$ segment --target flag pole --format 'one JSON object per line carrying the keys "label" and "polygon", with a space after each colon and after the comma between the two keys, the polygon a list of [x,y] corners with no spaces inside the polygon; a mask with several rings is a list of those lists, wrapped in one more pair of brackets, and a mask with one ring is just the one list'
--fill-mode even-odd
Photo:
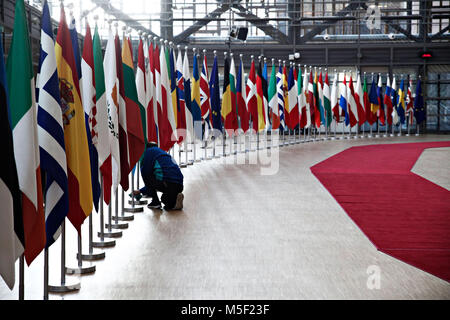
{"label": "flag pole", "polygon": [[[318,129],[319,133],[318,134],[318,140],[320,141],[322,140],[321,135],[321,124],[322,126],[321,121]],[[319,113],[320,111],[320,93],[319,95]],[[319,66],[319,70],[320,74],[322,72],[322,68],[320,67]],[[322,94],[323,92],[323,86],[322,88]],[[318,85],[319,87],[319,84]]]}
{"label": "flag pole", "polygon": [[[328,112],[325,108],[324,106],[325,120],[325,140],[326,140],[330,139],[328,137],[328,128],[329,130],[328,121]],[[327,68],[324,68],[325,73],[327,74]],[[328,87],[329,89],[329,85],[328,83]],[[331,92],[329,91],[328,91],[329,93]]]}
{"label": "flag pole", "polygon": [[[144,208],[140,207],[136,207],[136,200],[134,196],[134,190],[135,192],[134,185],[134,180],[135,170],[132,170],[131,175],[131,184],[132,196],[128,203],[132,205],[132,207],[130,208],[123,208],[123,212],[134,213],[143,212],[144,210]],[[135,168],[137,171],[137,165],[136,163]]]}
{"label": "flag pole", "polygon": [[[92,242],[92,246],[97,248],[114,247],[116,243],[115,244],[115,240],[111,240],[105,241],[105,235],[107,235],[104,231],[104,202],[103,204],[104,194],[103,177],[101,173],[100,174],[101,189],[100,196],[100,204],[99,202],[100,210],[100,232],[98,232],[98,237],[100,237],[100,241]],[[108,236],[113,237],[113,234]]]}
{"label": "flag pole", "polygon": [[[119,213],[118,215],[119,209],[119,197],[118,188],[117,186],[114,193],[115,195],[115,216],[113,217],[110,218],[112,219],[108,222],[112,225],[107,225],[107,227],[110,227],[114,229],[127,229],[128,227],[128,223],[125,222],[121,223],[119,221]],[[114,222],[111,221],[114,220]]]}
{"label": "flag pole", "polygon": [[[106,223],[103,225],[107,228],[107,232],[104,233],[104,236],[110,235],[108,236],[116,238],[122,237],[122,231],[113,231],[112,228],[112,200],[111,198],[108,207],[108,223]],[[112,196],[110,197],[112,198]]]}
{"label": "flag pole", "polygon": [[66,280],[65,253],[66,250],[65,245],[65,219],[64,219],[61,225],[61,268],[60,273],[61,271],[61,276],[60,285],[58,286],[48,285],[48,292],[59,293],[64,293],[77,291],[81,289],[80,283],[77,283],[68,285],[66,284]]}
{"label": "flag pole", "polygon": [[[212,123],[210,123],[210,128],[209,126],[208,134],[205,138],[204,140],[205,156],[205,160],[211,160],[212,158],[213,157],[208,157],[208,141],[210,137],[211,133],[210,132],[212,129]],[[207,50],[205,49],[203,49],[203,58],[205,62],[206,56],[206,54]],[[207,128],[207,123],[206,119],[204,120],[205,126],[205,133]],[[211,108],[211,104],[209,112],[208,117],[210,116],[212,111]],[[205,73],[206,77],[208,76],[207,73],[207,69],[206,69],[205,68]],[[210,99],[209,96],[207,99],[211,100]],[[207,82],[208,86],[209,86],[209,82],[208,84]],[[207,81],[208,82],[208,78]],[[207,68],[207,65],[206,67]],[[209,102],[210,104],[210,101]]]}
{"label": "flag pole", "polygon": [[[137,190],[140,190],[139,181],[140,183],[139,175],[140,177],[140,162],[139,160],[136,164],[136,180]],[[146,200],[141,200],[143,199],[138,200],[134,199],[134,197],[133,196],[132,200],[129,200],[129,204],[132,204],[132,201],[134,201],[134,204],[137,205],[145,205],[149,202]],[[172,147],[172,151],[174,151],[173,149]],[[173,157],[173,152],[172,155]]]}
{"label": "flag pole", "polygon": [[[44,250],[44,293],[43,300],[48,300],[49,296],[48,285],[49,281],[48,280],[48,276],[49,270],[48,266],[49,262],[48,259],[48,250],[47,245]],[[21,300],[23,300],[22,298]]]}
{"label": "flag pole", "polygon": [[[376,137],[381,137],[380,133],[380,129],[381,123],[379,116],[377,118],[377,133]],[[383,102],[384,101],[380,101],[380,103],[379,108],[377,113],[380,114],[381,114],[380,110],[381,110]],[[381,73],[379,73],[379,77],[381,78]],[[381,88],[380,89],[381,91]]]}
{"label": "flag pole", "polygon": [[[399,132],[397,136],[400,136],[398,137],[402,136],[402,125],[401,120],[400,118],[399,125]],[[404,78],[404,76],[402,73],[401,75],[401,79],[403,82]],[[400,99],[398,99],[397,103],[400,102]],[[399,106],[402,108],[404,108],[401,105]],[[404,94],[403,90],[402,93],[403,94]]]}
{"label": "flag pole", "polygon": [[[395,135],[395,129],[394,120],[393,118],[391,127],[392,133],[389,135],[392,137],[396,136]],[[395,108],[397,107],[393,105],[393,110],[397,110]],[[393,76],[393,83],[395,78],[395,73]],[[391,93],[392,91],[392,83],[391,85]],[[393,101],[392,103],[394,103]]]}
{"label": "flag pole", "polygon": [[[361,138],[365,138],[366,137],[365,134],[364,122],[361,126],[362,132]],[[364,72],[364,80],[366,76],[366,72]],[[361,93],[363,96],[364,97],[364,92],[361,92]],[[365,109],[364,107],[364,112],[366,112],[367,113]],[[364,100],[364,98],[362,99]],[[367,119],[366,120],[367,122]]]}
{"label": "flag pole", "polygon": [[[415,136],[419,136],[420,135],[419,131],[419,127],[420,127],[419,123],[417,123],[417,118],[416,121],[416,132]],[[421,75],[419,73],[418,77],[420,81],[421,79]],[[417,83],[416,82],[416,87],[417,87]],[[414,98],[417,99],[417,96]],[[422,93],[422,89],[421,92],[419,93]],[[416,93],[417,91],[417,90],[416,88]]]}
{"label": "flag pole", "polygon": [[93,261],[100,260],[105,258],[105,252],[94,253],[93,248],[94,248],[93,235],[93,224],[92,213],[89,217],[89,253],[87,254],[81,254],[81,259],[85,260],[86,261]]}
{"label": "flag pole", "polygon": [[[368,138],[372,138],[373,136],[373,124],[368,123],[370,124],[370,132],[368,136]],[[371,73],[372,77],[372,83],[374,80],[374,74],[373,72]],[[371,104],[369,104],[370,112],[370,113],[372,117]]]}
{"label": "flag pole", "polygon": [[[407,131],[406,136],[410,136],[410,130],[411,114],[408,110],[408,105],[406,105],[407,117]],[[410,81],[408,81],[408,89],[405,91],[407,92],[406,94],[409,99],[409,97],[408,92],[411,91],[411,99],[412,97],[412,92],[410,86]],[[407,77],[408,78],[410,78],[408,74]]]}
{"label": "flag pole", "polygon": [[[345,116],[344,119],[342,122],[342,134],[339,139],[341,140],[345,139]],[[346,70],[343,70],[344,78],[345,80],[346,76]],[[346,93],[346,88],[344,89],[345,91]],[[339,104],[340,106],[340,101]],[[348,113],[348,110],[347,111]]]}
{"label": "flag pole", "polygon": [[[121,190],[121,215],[118,217],[116,218],[120,221],[132,221],[134,220],[134,216],[132,215],[125,215],[125,198],[126,198],[124,189],[122,187]],[[133,188],[131,188],[132,193],[133,195]],[[132,199],[131,201],[133,201]],[[146,201],[145,199],[144,201]]]}
{"label": "flag pole", "polygon": [[83,267],[81,254],[82,256],[82,248],[81,229],[80,232],[77,236],[78,244],[78,252],[76,256],[77,258],[78,263],[78,267],[74,268],[72,268],[66,267],[66,274],[71,275],[73,275],[78,274],[78,275],[95,273],[96,269],[96,266],[94,265],[86,267]]}
{"label": "flag pole", "polygon": [[[348,130],[348,134],[347,139],[351,139],[351,130],[352,128],[351,123],[349,120]],[[350,115],[351,109],[351,107],[349,103],[350,98],[347,95],[347,111]],[[351,76],[352,71],[350,70],[349,69],[350,74],[350,78]],[[350,87],[350,84],[349,85]],[[351,92],[350,93],[351,95]],[[350,116],[349,117],[350,119]]]}
{"label": "flag pole", "polygon": [[[389,124],[388,123],[388,119],[387,108],[386,106],[385,119],[385,126],[386,126],[385,130],[385,134],[382,136],[387,137],[389,136],[388,131]],[[386,74],[387,78],[389,77],[389,73]],[[384,101],[381,102],[384,103]]]}
{"label": "flag pole", "polygon": [[[333,116],[334,120],[334,137],[330,138],[333,140],[336,140],[337,138],[336,134],[337,128],[337,121],[338,123],[337,119]],[[336,90],[339,88],[338,83],[338,76],[337,71],[338,70],[334,69],[335,74],[336,82],[337,85]],[[338,108],[338,114],[339,112],[339,106]],[[336,103],[338,103],[337,100]],[[334,108],[334,106],[331,107]]]}

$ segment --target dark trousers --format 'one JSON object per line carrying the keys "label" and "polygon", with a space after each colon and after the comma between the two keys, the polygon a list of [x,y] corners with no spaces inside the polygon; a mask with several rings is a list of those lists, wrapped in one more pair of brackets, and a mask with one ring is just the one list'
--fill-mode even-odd
{"label": "dark trousers", "polygon": [[148,185],[146,182],[146,194],[152,198],[152,200],[158,200],[157,191],[162,192],[161,201],[167,208],[171,208],[175,207],[177,195],[183,191],[183,185],[175,183],[155,180],[153,180]]}

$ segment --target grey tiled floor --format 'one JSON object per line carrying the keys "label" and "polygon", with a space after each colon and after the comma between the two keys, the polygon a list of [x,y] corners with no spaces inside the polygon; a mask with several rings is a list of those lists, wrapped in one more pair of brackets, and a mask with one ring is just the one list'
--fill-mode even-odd
{"label": "grey tiled floor", "polygon": [[[67,283],[81,281],[81,290],[75,294],[50,295],[50,299],[450,299],[450,284],[436,277],[378,251],[351,220],[310,171],[310,166],[351,146],[381,143],[450,140],[450,136],[436,135],[424,135],[419,137],[406,137],[329,141],[300,144],[281,148],[279,156],[280,166],[276,175],[262,175],[258,164],[225,165],[218,159],[201,162],[182,170],[185,177],[185,209],[180,212],[157,212],[145,208],[145,213],[138,213],[118,240],[115,248],[106,249],[106,259],[95,263],[98,271],[90,276],[67,276]],[[450,178],[448,174],[450,155],[448,148],[424,152],[414,169],[437,183],[449,186]],[[25,298],[30,299],[41,299],[43,294],[43,254],[25,272]],[[57,284],[59,280],[59,258],[60,246],[59,239],[50,250],[50,283]],[[76,236],[73,227],[67,223],[67,266],[75,266]],[[367,286],[368,277],[367,270],[372,264],[380,269],[380,288],[371,290]],[[12,292],[0,280],[0,299],[17,299],[18,283]],[[98,215],[94,212],[94,230],[98,229]],[[87,244],[87,221],[83,241],[84,249]],[[440,174],[446,164],[447,175]]]}

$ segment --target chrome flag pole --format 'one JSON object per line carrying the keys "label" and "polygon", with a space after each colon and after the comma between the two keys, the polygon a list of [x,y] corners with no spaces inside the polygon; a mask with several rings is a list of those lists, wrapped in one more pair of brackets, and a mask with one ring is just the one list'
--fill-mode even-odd
{"label": "chrome flag pole", "polygon": [[[115,216],[113,220],[112,216],[108,225],[107,223],[106,227],[110,227],[114,229],[124,229],[128,228],[128,223],[125,222],[121,223],[119,221],[119,214],[118,216],[119,208],[119,204],[118,197],[119,199],[118,192],[118,187],[116,187],[116,189],[114,193],[115,195]],[[111,221],[114,220],[114,222]]]}
{"label": "chrome flag pole", "polygon": [[104,197],[104,193],[103,178],[101,174],[100,173],[101,188],[100,197],[100,201],[99,205],[100,209],[100,232],[98,232],[98,236],[100,237],[100,241],[92,242],[92,246],[94,247],[101,248],[112,247],[116,245],[115,240],[109,240],[107,241],[103,238],[105,238],[104,225],[104,205],[103,201]]}
{"label": "chrome flag pole", "polygon": [[129,204],[133,205],[132,206],[131,208],[123,208],[123,212],[134,213],[142,212],[145,210],[141,207],[136,207],[136,203],[137,201],[134,196],[134,190],[135,192],[134,185],[134,180],[135,170],[137,170],[137,165],[136,165],[134,170],[132,170],[131,175],[131,184],[132,196],[130,201],[129,199]]}
{"label": "chrome flag pole", "polygon": [[78,251],[77,255],[78,267],[74,268],[66,267],[66,274],[72,275],[77,274],[81,275],[84,274],[90,274],[95,272],[96,270],[96,266],[94,265],[86,267],[83,266],[82,259],[82,239],[80,234],[78,234]]}
{"label": "chrome flag pole", "polygon": [[[70,284],[71,285],[66,284],[66,278],[65,255],[65,250],[66,252],[65,243],[65,218],[61,225],[61,270],[60,268],[61,276],[60,285],[48,285],[48,292],[59,293],[64,293],[76,291],[80,289],[81,288],[80,283]],[[47,257],[48,259],[48,254]]]}

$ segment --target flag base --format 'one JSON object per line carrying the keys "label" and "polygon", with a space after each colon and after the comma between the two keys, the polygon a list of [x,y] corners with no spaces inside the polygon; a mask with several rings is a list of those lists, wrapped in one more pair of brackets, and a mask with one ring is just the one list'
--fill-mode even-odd
{"label": "flag base", "polygon": [[[97,242],[92,242],[92,246],[98,248],[107,248],[114,247],[116,243],[115,240],[101,240]],[[82,254],[82,258],[83,260],[83,256]],[[88,256],[90,255],[85,255]]]}
{"label": "flag base", "polygon": [[359,137],[360,136],[357,135],[353,136],[353,139],[359,139]]}
{"label": "flag base", "polygon": [[[105,252],[101,252],[99,253],[82,254],[81,256],[81,259],[84,261],[92,261],[103,260],[105,257]],[[76,258],[79,259],[79,255],[77,252]],[[115,244],[115,241],[112,242]]]}
{"label": "flag base", "polygon": [[124,215],[116,217],[114,216],[113,215],[112,220],[117,221],[132,221],[134,220],[134,216],[132,215]]}
{"label": "flag base", "polygon": [[182,168],[186,168],[187,166],[187,164],[185,163],[180,163],[179,167]]}
{"label": "flag base", "polygon": [[66,284],[58,286],[48,285],[48,292],[57,293],[67,293],[77,291],[81,289],[80,283],[78,283],[74,284],[66,285]]}
{"label": "flag base", "polygon": [[410,136],[410,134],[406,134],[405,136]]}
{"label": "flag base", "polygon": [[420,134],[416,133],[415,136],[420,136]]}
{"label": "flag base", "polygon": [[[135,200],[134,203],[135,205],[144,205],[148,204],[148,201],[146,200]],[[133,202],[134,201],[130,200],[128,202],[131,206],[133,203]]]}
{"label": "flag base", "polygon": [[111,224],[105,224],[105,228],[112,229],[127,229],[128,227],[128,223],[116,223],[118,222]]}
{"label": "flag base", "polygon": [[95,273],[96,269],[96,266],[92,266],[88,267],[84,267],[70,268],[66,267],[65,269],[65,273],[68,275],[75,275],[90,274]]}
{"label": "flag base", "polygon": [[[103,233],[103,237],[110,238],[117,238],[122,237],[122,231],[108,231]],[[102,237],[102,236],[101,232],[98,232],[98,237]]]}
{"label": "flag base", "polygon": [[131,213],[135,213],[144,212],[144,208],[142,207],[136,207],[134,208],[125,208],[124,207],[123,212]]}

